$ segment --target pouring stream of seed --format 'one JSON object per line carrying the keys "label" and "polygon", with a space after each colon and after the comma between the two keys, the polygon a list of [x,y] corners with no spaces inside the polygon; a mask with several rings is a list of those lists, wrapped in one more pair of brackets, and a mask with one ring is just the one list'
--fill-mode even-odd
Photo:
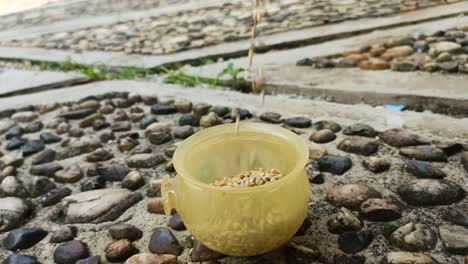
{"label": "pouring stream of seed", "polygon": [[[229,177],[225,177],[224,179],[216,181],[210,184],[213,186],[229,188],[250,187],[258,186],[270,183],[279,179],[284,176],[278,169],[272,169],[266,172],[263,168],[259,168],[258,170],[243,172],[237,175]],[[252,81],[252,92],[255,93],[260,89],[263,83],[263,71],[262,67],[259,67],[258,74],[255,74],[253,68],[253,60],[255,52],[256,27],[261,20],[261,14],[259,10],[261,0],[253,0],[253,23],[251,37],[251,41],[248,55],[249,59],[249,65],[248,72],[250,73]],[[235,118],[235,134],[237,137],[239,133],[240,117],[239,108],[233,109],[232,117]],[[261,89],[261,104],[264,105],[265,95],[265,89]]]}

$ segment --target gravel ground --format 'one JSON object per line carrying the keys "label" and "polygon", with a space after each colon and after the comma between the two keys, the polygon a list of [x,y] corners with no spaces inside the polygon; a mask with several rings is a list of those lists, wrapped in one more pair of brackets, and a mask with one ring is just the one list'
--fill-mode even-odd
{"label": "gravel ground", "polygon": [[[113,93],[59,105],[29,106],[14,112],[3,112],[0,127],[2,134],[0,189],[0,219],[8,221],[0,221],[0,241],[8,236],[35,242],[16,252],[34,257],[43,263],[54,263],[54,253],[64,259],[72,259],[72,253],[80,259],[92,255],[100,255],[103,263],[110,263],[108,259],[115,255],[121,258],[116,263],[123,263],[134,251],[134,246],[142,253],[175,254],[179,263],[191,263],[203,260],[219,263],[380,263],[384,259],[391,263],[414,263],[418,259],[430,263],[463,264],[464,255],[468,253],[468,218],[466,214],[468,202],[465,192],[468,188],[466,177],[468,169],[468,141],[456,141],[422,131],[388,130],[379,132],[366,125],[347,123],[336,124],[331,120],[311,121],[311,117],[282,117],[277,113],[265,113],[254,117],[247,111],[241,111],[242,116],[252,121],[276,123],[301,135],[310,145],[310,160],[307,166],[311,196],[308,217],[300,231],[287,246],[272,253],[250,258],[223,257],[193,241],[189,232],[170,221],[172,217],[162,216],[155,181],[166,174],[175,175],[170,164],[172,149],[187,136],[207,127],[222,123],[232,122],[229,108],[162,98]],[[69,236],[58,243],[49,243],[51,237],[61,233],[58,229],[64,225],[77,227],[77,236]],[[5,248],[15,249],[18,245],[14,243],[0,245],[0,260],[14,253]],[[110,235],[109,231],[114,224],[127,223],[126,232],[117,231]],[[54,196],[58,188],[67,189],[68,193]],[[136,173],[142,176],[132,180],[126,174]],[[60,139],[53,140],[46,132],[59,135]],[[90,253],[85,250],[78,243],[86,243]],[[130,238],[139,233],[135,229],[143,231],[139,238]],[[108,246],[116,240],[121,246]],[[64,242],[73,238],[82,242]],[[158,235],[158,231],[175,235]],[[98,177],[105,182],[99,186]],[[134,153],[148,153],[140,157]],[[63,248],[70,249],[64,253],[60,253]],[[57,163],[62,169],[56,172]],[[421,163],[413,160],[428,160]]]}
{"label": "gravel ground", "polygon": [[[250,2],[227,4],[222,7],[195,10],[158,17],[150,17],[116,24],[109,26],[96,27],[69,32],[54,33],[31,39],[3,42],[1,46],[39,47],[55,49],[68,49],[80,51],[89,50],[97,50],[144,54],[167,54],[189,49],[199,48],[249,38],[252,20]],[[293,0],[286,1],[266,1],[263,6],[263,20],[258,26],[258,34],[266,35],[331,23],[339,22],[367,17],[376,17],[387,16],[432,6],[446,4],[444,0],[426,0],[422,1],[404,0],[379,1],[371,0],[360,1],[354,0],[339,1],[327,0],[303,1]]]}

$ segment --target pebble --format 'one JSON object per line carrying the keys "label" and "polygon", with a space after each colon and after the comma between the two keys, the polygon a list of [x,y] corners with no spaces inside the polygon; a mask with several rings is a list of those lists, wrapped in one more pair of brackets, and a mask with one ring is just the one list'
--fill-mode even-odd
{"label": "pebble", "polygon": [[40,139],[46,144],[50,144],[57,143],[63,140],[62,139],[60,136],[59,136],[52,133],[46,132],[40,134]]}
{"label": "pebble", "polygon": [[101,257],[99,256],[90,256],[92,257],[88,257],[88,258],[77,261],[75,264],[101,264]]}
{"label": "pebble", "polygon": [[109,160],[113,158],[114,156],[112,153],[107,150],[103,148],[99,148],[86,155],[86,161],[91,162],[97,162]]}
{"label": "pebble", "polygon": [[54,180],[59,183],[74,183],[82,179],[83,175],[81,170],[78,166],[74,165],[71,166],[63,170],[57,171],[54,176]]}
{"label": "pebble", "polygon": [[105,121],[105,117],[101,114],[99,113],[95,113],[97,114],[93,114],[83,119],[79,122],[79,126],[80,128],[84,128],[92,126],[94,122],[98,120],[102,120]]}
{"label": "pebble", "polygon": [[134,193],[124,189],[112,188],[114,189],[105,189],[83,192],[71,195],[63,199],[64,206],[63,210],[65,217],[65,223],[71,224],[80,223],[101,223],[115,220],[124,212],[129,208],[140,201],[142,199],[142,195],[136,192]]}
{"label": "pebble", "polygon": [[99,119],[95,121],[94,121],[92,125],[92,126],[95,131],[99,131],[110,127],[111,125],[110,123],[100,119]]}
{"label": "pebble", "polygon": [[73,111],[67,112],[60,115],[58,116],[60,117],[71,120],[76,120],[85,118],[95,113],[96,113],[96,109],[92,108],[87,108],[89,109],[84,109]]}
{"label": "pebble", "polygon": [[382,140],[389,145],[395,147],[402,148],[400,147],[405,147],[423,145],[426,143],[417,135],[413,134],[405,130],[401,129],[390,129],[385,131],[381,134],[381,136]]}
{"label": "pebble", "polygon": [[468,227],[468,211],[466,207],[460,206],[455,206],[453,207],[447,208],[442,214],[442,219],[445,221],[450,222],[457,225],[461,225],[467,227]]}
{"label": "pebble", "polygon": [[139,124],[140,129],[145,129],[152,124],[158,122],[157,118],[155,116],[149,115],[145,115],[140,121],[140,126]]}
{"label": "pebble", "polygon": [[464,255],[468,254],[468,228],[460,226],[452,225],[443,225],[439,227],[439,231],[440,237],[444,246],[450,253],[460,255]]}
{"label": "pebble", "polygon": [[50,163],[46,163],[38,165],[31,166],[29,172],[34,175],[38,175],[43,176],[53,177],[57,171],[62,170],[63,168],[61,164],[57,162],[48,162]]}
{"label": "pebble", "polygon": [[331,263],[336,264],[364,264],[366,263],[366,259],[364,256],[347,254],[343,252],[340,251],[336,253],[331,257]]}
{"label": "pebble", "polygon": [[10,119],[4,119],[0,121],[0,134],[2,134],[9,130],[11,128],[15,126],[16,124],[17,123]]}
{"label": "pebble", "polygon": [[26,185],[30,195],[33,198],[35,198],[46,193],[55,188],[56,188],[56,184],[50,179],[45,177],[33,176],[28,179],[28,181]]}
{"label": "pebble", "polygon": [[0,186],[0,190],[5,194],[9,196],[13,196],[18,197],[25,198],[29,196],[28,192],[23,185],[18,179],[13,176],[6,176],[2,181]]}
{"label": "pebble", "polygon": [[40,264],[36,257],[32,256],[25,255],[19,254],[12,254],[5,260],[4,264]]}
{"label": "pebble", "polygon": [[100,107],[98,111],[100,114],[107,115],[113,113],[115,109],[112,105],[107,105],[109,104],[105,105],[104,105]]}
{"label": "pebble", "polygon": [[143,186],[145,183],[144,177],[137,171],[131,171],[122,181],[122,187],[131,190],[136,190]]}
{"label": "pebble", "polygon": [[161,145],[166,143],[172,141],[173,138],[171,133],[169,132],[157,132],[150,134],[148,137],[148,139],[151,144],[157,145]]}
{"label": "pebble", "polygon": [[446,162],[447,160],[447,155],[441,150],[435,147],[429,146],[416,146],[414,147],[407,147],[400,149],[400,155],[409,158],[424,161],[435,161]]}
{"label": "pebble", "polygon": [[13,251],[27,249],[33,246],[47,236],[48,232],[40,228],[21,228],[10,231],[7,236],[3,241],[3,245],[5,249]]}
{"label": "pebble", "polygon": [[259,116],[260,120],[261,120],[265,122],[275,124],[279,124],[283,122],[282,117],[281,119],[281,114],[273,112],[264,112],[266,113],[263,113]]}
{"label": "pebble", "polygon": [[125,264],[173,264],[177,264],[177,256],[168,254],[160,254],[156,255],[148,253],[142,253],[140,254],[134,255],[125,262]]}
{"label": "pebble", "polygon": [[160,197],[156,197],[148,200],[147,205],[147,211],[151,213],[158,214],[164,214],[165,212],[164,213],[163,199]]}
{"label": "pebble", "polygon": [[200,126],[205,127],[205,128],[214,126],[222,124],[223,120],[223,119],[218,116],[213,112],[210,112],[210,113],[201,117],[200,122]]}
{"label": "pebble", "polygon": [[46,207],[54,205],[58,203],[64,198],[68,196],[72,193],[72,190],[66,187],[62,187],[60,188],[56,188],[51,190],[45,194],[41,196],[39,200],[42,206]]}
{"label": "pebble", "polygon": [[49,242],[52,243],[61,243],[73,240],[76,237],[78,230],[75,226],[63,226],[53,232],[50,238]]}
{"label": "pebble", "polygon": [[389,160],[384,158],[374,157],[370,157],[365,159],[362,161],[363,166],[370,171],[375,173],[379,173],[387,171],[391,166],[391,164]]}
{"label": "pebble", "polygon": [[348,157],[329,155],[323,155],[319,160],[319,167],[320,171],[332,173],[338,175],[342,175],[352,167],[352,162],[350,158]]}
{"label": "pebble", "polygon": [[382,262],[382,263],[387,264],[409,264],[407,263],[416,264],[437,264],[439,263],[430,256],[422,253],[400,252],[389,252],[384,258]]}
{"label": "pebble", "polygon": [[68,132],[71,128],[71,125],[70,124],[65,122],[62,122],[57,126],[56,133],[60,134],[64,134]]}
{"label": "pebble", "polygon": [[28,140],[21,148],[24,157],[30,156],[45,149],[44,143],[40,140]]}
{"label": "pebble", "polygon": [[397,190],[398,193],[405,202],[411,205],[418,206],[429,206],[448,205],[460,201],[465,196],[465,191],[460,186],[453,182],[446,180],[421,179],[417,180],[414,180],[401,186]]}
{"label": "pebble", "polygon": [[5,138],[8,140],[17,137],[21,137],[25,132],[23,127],[19,125],[11,127],[5,134]]}
{"label": "pebble", "polygon": [[372,188],[365,185],[357,184],[349,184],[343,185],[336,186],[330,190],[327,196],[327,201],[337,207],[345,207],[352,210],[356,210],[360,208],[361,204],[367,200],[373,198],[380,198],[381,196],[379,192]]}
{"label": "pebble", "polygon": [[145,131],[145,136],[147,136],[153,133],[164,132],[170,132],[173,125],[172,122],[157,122],[148,126]]}
{"label": "pebble", "polygon": [[361,137],[351,137],[345,139],[339,143],[337,147],[338,149],[349,153],[353,153],[355,154],[368,156],[378,151],[379,142],[378,141],[365,138]]}
{"label": "pebble", "polygon": [[463,149],[463,145],[458,143],[438,143],[436,147],[442,150],[446,153],[447,156],[452,156],[462,151]]}
{"label": "pebble", "polygon": [[46,149],[40,153],[36,156],[32,162],[33,165],[43,164],[46,163],[51,162],[55,160],[56,153],[54,150],[50,149]]}
{"label": "pebble", "polygon": [[129,167],[136,168],[152,168],[157,166],[165,162],[166,161],[163,155],[161,154],[155,154],[150,153],[146,154],[137,154],[133,155],[129,158],[127,162]]}
{"label": "pebble", "polygon": [[89,257],[89,252],[87,244],[81,241],[77,240],[72,240],[60,245],[55,249],[54,254],[54,259],[55,263],[60,264],[75,264],[79,260]]}
{"label": "pebble", "polygon": [[406,164],[406,171],[418,177],[419,178],[427,178],[440,179],[445,177],[446,175],[444,172],[430,164],[430,163],[424,161],[412,160],[408,160]]}
{"label": "pebble", "polygon": [[118,147],[121,152],[127,152],[132,150],[139,145],[139,141],[130,137],[126,137],[118,140]]}
{"label": "pebble", "polygon": [[151,107],[151,113],[157,115],[166,115],[173,114],[177,112],[177,108],[173,105],[166,105],[156,104]]}
{"label": "pebble", "polygon": [[377,131],[372,127],[366,124],[361,123],[357,123],[347,127],[343,130],[343,134],[353,136],[358,136],[374,138],[375,137],[380,133]]}
{"label": "pebble", "polygon": [[23,122],[25,123],[30,122],[38,118],[39,116],[40,115],[36,112],[29,111],[26,111],[22,112],[18,112],[12,115],[11,117],[14,121],[19,122]]}
{"label": "pebble", "polygon": [[114,224],[116,225],[112,225],[109,229],[109,233],[111,237],[115,240],[119,240],[126,239],[130,241],[135,241],[141,239],[143,235],[143,233],[140,229],[133,225],[129,224]]}
{"label": "pebble", "polygon": [[162,179],[152,179],[151,181],[150,179],[148,186],[147,193],[146,193],[148,197],[160,197],[161,195],[161,191]]}
{"label": "pebble", "polygon": [[373,234],[369,231],[351,231],[349,232],[345,232],[341,234],[340,235],[338,239],[338,243],[340,250],[344,251],[346,253],[350,254],[354,254],[363,250],[364,249],[372,242],[373,238]]}
{"label": "pebble", "polygon": [[151,253],[158,254],[169,254],[178,256],[182,252],[183,248],[179,244],[179,243],[175,237],[169,229],[165,228],[157,227],[154,231],[150,238],[149,245],[148,247]]}
{"label": "pebble", "polygon": [[328,129],[321,129],[323,130],[319,130],[312,133],[309,139],[316,143],[322,144],[324,143],[328,143],[336,139],[336,136],[332,130]]}
{"label": "pebble", "polygon": [[88,178],[80,182],[80,190],[83,192],[100,189],[102,189],[106,187],[106,180],[104,177],[100,176],[96,177]]}
{"label": "pebble", "polygon": [[186,113],[191,112],[192,108],[192,102],[191,102],[187,100],[176,100],[174,103],[174,105],[178,112],[182,113]]}
{"label": "pebble", "polygon": [[391,234],[390,243],[394,246],[400,249],[413,252],[428,251],[434,249],[437,242],[437,236],[435,232],[431,230],[431,228],[426,225],[422,224],[416,224],[411,222],[399,228]]}
{"label": "pebble", "polygon": [[376,198],[371,198],[362,203],[360,207],[360,212],[363,218],[371,221],[378,222],[393,221],[401,217],[401,212],[400,208],[396,205],[392,203],[382,199]]}
{"label": "pebble", "polygon": [[0,219],[3,219],[0,223],[0,232],[5,232],[22,225],[27,219],[32,209],[28,203],[24,200],[19,198],[13,197],[7,197],[3,198],[0,198]]}
{"label": "pebble", "polygon": [[175,138],[184,139],[188,138],[189,137],[195,133],[194,129],[189,125],[184,125],[186,126],[181,126],[176,128],[173,133]]}
{"label": "pebble", "polygon": [[105,252],[105,256],[108,261],[113,262],[122,262],[124,261],[133,255],[137,253],[137,250],[133,245],[131,241],[126,239],[122,239],[111,243],[106,247]]}
{"label": "pebble", "polygon": [[187,125],[196,127],[200,125],[200,116],[193,114],[185,114],[181,116],[180,117],[178,121],[180,127],[181,126],[187,126]]}
{"label": "pebble", "polygon": [[193,105],[193,113],[199,116],[201,116],[205,115],[209,113],[210,109],[212,106],[208,104],[204,103],[197,103]]}
{"label": "pebble", "polygon": [[357,217],[349,210],[343,207],[339,209],[339,210],[327,223],[329,232],[336,234],[339,234],[350,231],[357,231],[361,229],[362,228],[362,224],[361,220]]}
{"label": "pebble", "polygon": [[293,118],[288,118],[284,120],[284,123],[289,126],[291,127],[300,128],[307,128],[311,126],[312,124],[312,120],[308,118],[304,117],[291,117]]}
{"label": "pebble", "polygon": [[214,112],[215,113],[219,116],[222,117],[227,115],[232,111],[231,108],[225,106],[215,105],[217,106],[213,106],[210,108],[210,112]]}
{"label": "pebble", "polygon": [[169,222],[169,226],[173,229],[178,231],[185,230],[186,230],[185,224],[184,224],[182,219],[180,215],[177,213],[175,213],[175,214],[171,216]]}
{"label": "pebble", "polygon": [[9,166],[18,167],[22,166],[24,162],[24,159],[18,155],[4,155],[1,159],[1,160],[5,166]]}
{"label": "pebble", "polygon": [[111,126],[111,130],[114,132],[120,132],[127,131],[131,130],[132,127],[130,122],[126,121],[120,121],[122,122],[117,122],[112,125]]}
{"label": "pebble", "polygon": [[119,182],[123,180],[125,176],[129,173],[129,170],[127,166],[116,163],[112,163],[105,165],[106,164],[101,164],[99,163],[96,168],[98,175],[102,176],[105,180],[109,181],[114,182],[118,181]]}
{"label": "pebble", "polygon": [[129,118],[128,114],[124,111],[120,109],[119,109],[116,111],[115,112],[113,116],[114,116],[114,121],[121,122],[123,122],[129,120]]}
{"label": "pebble", "polygon": [[381,59],[373,58],[366,60],[363,61],[358,64],[359,68],[366,70],[385,70],[390,68],[390,64],[386,61]]}
{"label": "pebble", "polygon": [[26,145],[27,140],[22,138],[14,137],[15,138],[11,138],[5,148],[6,150],[10,151],[15,150],[21,148],[25,143]]}

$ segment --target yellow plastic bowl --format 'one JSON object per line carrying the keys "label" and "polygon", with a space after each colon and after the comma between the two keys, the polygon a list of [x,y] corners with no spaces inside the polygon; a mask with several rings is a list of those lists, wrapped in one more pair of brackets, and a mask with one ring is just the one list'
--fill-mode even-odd
{"label": "yellow plastic bowl", "polygon": [[[170,214],[172,208],[177,210],[191,234],[203,244],[215,251],[232,256],[252,256],[272,251],[290,240],[302,223],[307,213],[309,196],[308,181],[305,170],[305,166],[308,159],[308,149],[304,140],[290,131],[278,126],[256,123],[241,123],[238,137],[234,134],[235,124],[228,124],[206,129],[187,139],[175,152],[173,162],[178,175],[173,181],[165,177],[162,188],[162,193],[166,214]],[[259,168],[280,170],[285,176],[276,182],[256,187],[228,189],[208,185],[216,180]]]}

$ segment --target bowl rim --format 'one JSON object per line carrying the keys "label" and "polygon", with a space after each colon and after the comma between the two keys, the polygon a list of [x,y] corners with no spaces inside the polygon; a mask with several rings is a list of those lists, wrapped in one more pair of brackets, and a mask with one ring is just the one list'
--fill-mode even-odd
{"label": "bowl rim", "polygon": [[245,121],[239,123],[239,130],[241,134],[243,129],[251,132],[264,133],[281,138],[292,145],[298,157],[292,170],[282,178],[272,183],[248,188],[226,188],[213,186],[188,176],[189,175],[187,170],[183,163],[185,157],[190,151],[189,149],[195,145],[199,144],[208,134],[211,137],[234,133],[235,123],[225,124],[208,128],[200,131],[188,138],[177,148],[173,156],[173,164],[177,174],[177,176],[201,188],[224,192],[250,192],[263,191],[266,189],[272,189],[279,186],[286,180],[291,179],[291,175],[300,175],[300,171],[305,169],[305,167],[309,158],[309,150],[306,141],[300,136],[285,128],[276,125],[257,122]]}

